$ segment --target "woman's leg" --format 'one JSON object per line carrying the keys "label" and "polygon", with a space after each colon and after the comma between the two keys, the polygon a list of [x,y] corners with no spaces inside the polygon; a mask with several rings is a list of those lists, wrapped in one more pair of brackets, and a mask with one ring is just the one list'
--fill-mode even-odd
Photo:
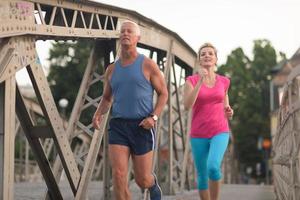
{"label": "woman's leg", "polygon": [[221,133],[211,138],[210,143],[210,147],[208,156],[207,160],[208,174],[210,180],[209,184],[210,198],[212,200],[217,200],[219,199],[220,187],[220,181],[222,177],[221,166],[222,161],[229,141],[229,134],[227,133]]}
{"label": "woman's leg", "polygon": [[203,138],[191,138],[191,148],[194,160],[195,165],[197,170],[197,187],[199,191],[200,199],[203,200],[209,200],[208,181],[207,162],[208,155],[209,149],[209,139]]}
{"label": "woman's leg", "polygon": [[209,180],[209,188],[210,200],[217,200],[219,199],[220,189],[221,184],[220,180],[217,181]]}

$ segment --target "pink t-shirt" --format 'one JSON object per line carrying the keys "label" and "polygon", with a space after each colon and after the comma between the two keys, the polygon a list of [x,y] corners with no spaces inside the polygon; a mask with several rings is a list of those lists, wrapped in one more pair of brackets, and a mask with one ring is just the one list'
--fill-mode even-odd
{"label": "pink t-shirt", "polygon": [[[193,138],[210,138],[222,132],[229,132],[229,128],[228,121],[225,115],[224,108],[224,104],[225,96],[230,84],[230,80],[225,76],[217,75],[215,84],[212,88],[208,87],[204,84],[201,85],[198,96],[192,109],[192,120],[190,136]],[[187,81],[188,81],[194,86],[196,85],[199,79],[199,75],[198,74],[187,77]]]}

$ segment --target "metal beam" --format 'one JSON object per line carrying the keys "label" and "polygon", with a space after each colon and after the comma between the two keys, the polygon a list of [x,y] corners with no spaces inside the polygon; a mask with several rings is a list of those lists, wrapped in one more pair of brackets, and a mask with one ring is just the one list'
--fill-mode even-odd
{"label": "metal beam", "polygon": [[[13,4],[9,7],[9,1],[5,0],[2,2],[3,12],[8,13],[6,19],[0,22],[0,38],[2,37],[22,35],[34,35],[44,39],[57,37],[62,38],[114,38],[118,38],[119,34],[118,29],[122,21],[129,19],[135,21],[140,25],[142,34],[141,43],[145,45],[166,51],[168,50],[168,40],[174,40],[174,50],[172,53],[183,61],[193,69],[196,58],[196,54],[188,44],[175,33],[160,25],[150,19],[143,16],[133,11],[98,3],[81,2],[80,4],[72,1],[67,1],[57,2],[50,0],[31,0],[20,2]],[[29,14],[33,13],[34,5],[38,8],[36,11],[40,17],[40,23],[34,23],[34,17]],[[88,26],[83,23],[86,19],[84,18],[84,14],[91,16],[88,20]],[[18,11],[14,16],[8,17],[11,9]],[[72,24],[70,27],[66,25],[66,18],[72,19]],[[61,10],[62,14],[57,16],[53,14],[57,9]],[[45,21],[43,15],[49,16],[49,20]],[[69,16],[64,10],[70,10]],[[78,23],[79,18],[82,22],[82,23]],[[54,20],[55,17],[60,19]],[[99,20],[100,16],[103,20]]]}
{"label": "metal beam", "polygon": [[39,139],[37,138],[32,138],[31,133],[31,131],[34,126],[34,125],[25,105],[23,98],[18,88],[16,97],[17,96],[16,100],[17,114],[21,124],[22,128],[27,139],[36,158],[36,160],[39,166],[42,173],[47,186],[50,192],[50,195],[51,199],[56,199],[61,200],[63,199],[57,183],[52,172],[50,164]]}
{"label": "metal beam", "polygon": [[1,83],[0,84],[0,195],[1,193],[0,198],[2,200],[4,199],[4,191],[3,193],[4,185],[4,181],[3,183],[4,177],[4,147],[4,112],[5,88],[5,82]]}
{"label": "metal beam", "polygon": [[[46,132],[47,137],[51,136],[54,140],[47,138],[45,144],[54,141],[57,147],[73,192],[78,198],[86,192],[86,188],[91,172],[80,175],[71,151],[69,140],[74,137],[81,138],[84,144],[77,154],[82,155],[83,151],[96,152],[99,144],[94,143],[90,146],[93,131],[91,124],[86,125],[79,121],[81,113],[91,108],[95,109],[101,97],[92,98],[88,96],[88,91],[92,85],[99,82],[103,78],[95,70],[97,66],[96,60],[101,60],[101,65],[103,69],[110,63],[109,56],[110,52],[117,46],[114,39],[119,37],[119,29],[121,22],[128,19],[137,22],[141,28],[142,37],[138,46],[157,52],[157,62],[159,66],[163,66],[165,77],[169,87],[169,111],[165,110],[164,115],[169,119],[169,123],[164,125],[161,119],[158,125],[157,145],[161,143],[155,153],[156,170],[160,167],[156,160],[162,154],[160,147],[165,148],[169,142],[169,165],[170,175],[164,179],[172,183],[164,183],[171,194],[176,187],[180,176],[183,183],[185,174],[178,169],[179,163],[182,162],[180,155],[182,154],[178,146],[187,147],[184,138],[183,121],[185,116],[181,112],[179,102],[179,91],[175,80],[175,86],[173,79],[176,79],[175,70],[170,67],[178,64],[185,69],[195,67],[196,53],[175,33],[136,12],[99,3],[93,3],[86,1],[81,1],[23,0],[1,0],[0,5],[1,16],[0,21],[0,84],[14,76],[18,70],[30,64],[28,68],[41,108],[40,112],[44,115],[49,126],[49,131],[38,127],[29,127],[27,132],[32,140],[39,144],[35,139],[44,137],[42,131]],[[36,57],[34,41],[38,39],[48,39],[53,38],[60,40],[84,38],[101,39],[99,43],[97,53],[106,51],[105,53],[90,59],[72,113],[66,134],[63,127],[45,77],[40,66],[35,63]],[[49,176],[46,182],[58,191],[55,184],[59,183],[60,173],[56,173],[57,168],[54,167],[54,179],[51,170],[46,169]],[[104,181],[105,192],[109,190],[109,167],[106,156],[103,162],[105,176]],[[88,165],[86,169],[92,170],[94,164],[88,160],[77,158]],[[7,162],[3,161],[5,152],[0,160],[0,168],[5,166]],[[5,115],[3,102],[0,106],[0,114]],[[6,123],[0,119],[0,139],[1,137],[1,122],[4,129]],[[52,146],[48,145],[46,150],[45,159]],[[187,150],[183,156],[186,162],[188,154]],[[81,184],[80,192],[76,194],[79,184]],[[5,98],[4,90],[2,96],[0,91],[0,98]],[[45,170],[48,166],[42,166],[40,170]],[[103,156],[108,152],[105,146]],[[14,101],[8,107],[13,107]],[[0,141],[4,142],[4,136]],[[172,72],[174,77],[170,77]],[[168,174],[164,172],[163,176]]]}
{"label": "metal beam", "polygon": [[5,128],[4,143],[5,141],[4,150],[5,159],[4,170],[4,174],[6,181],[7,187],[4,187],[4,193],[6,192],[8,193],[7,198],[7,200],[13,200],[14,198],[13,194],[14,182],[14,157],[15,153],[14,149],[15,145],[15,111],[16,87],[15,76],[12,76],[6,80],[5,93]]}
{"label": "metal beam", "polygon": [[273,160],[274,184],[277,198],[282,199],[289,199],[294,200],[298,199],[300,193],[299,184],[299,168],[300,164],[299,160],[300,152],[299,128],[300,104],[300,91],[299,93],[300,83],[299,79],[300,75],[300,64],[291,70],[291,71],[284,86],[284,90],[280,107],[278,113],[277,130],[273,140],[272,151],[273,156]]}
{"label": "metal beam", "polygon": [[97,159],[95,159],[95,155],[99,155],[98,154],[104,133],[105,135],[105,130],[109,112],[103,117],[103,119],[101,123],[101,129],[99,130],[95,130],[93,136],[90,147],[82,174],[83,179],[81,179],[76,195],[75,200],[77,200],[86,199],[87,195],[87,190],[88,184],[91,179],[91,176],[93,172],[95,164]]}
{"label": "metal beam", "polygon": [[13,37],[8,40],[6,38],[4,44],[2,44],[1,52],[0,57],[0,82],[1,82],[5,80],[9,78],[7,77],[13,76],[19,70],[33,62],[34,62],[35,58],[35,41],[34,37],[24,36],[20,36],[16,37]]}
{"label": "metal beam", "polygon": [[51,128],[54,134],[52,136],[56,145],[57,150],[60,156],[63,166],[73,192],[75,195],[79,182],[80,178],[80,174],[78,169],[76,165],[75,159],[70,147],[70,144],[64,130],[63,123],[60,117],[49,87],[48,83],[41,66],[37,64],[32,64],[31,66],[27,66],[27,70],[31,80],[40,105],[42,109],[44,115],[47,122]]}

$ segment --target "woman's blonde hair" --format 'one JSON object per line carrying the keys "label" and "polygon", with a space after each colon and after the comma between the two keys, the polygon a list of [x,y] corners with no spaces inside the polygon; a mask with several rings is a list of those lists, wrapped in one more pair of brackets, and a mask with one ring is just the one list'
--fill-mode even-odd
{"label": "woman's blonde hair", "polygon": [[214,47],[211,43],[207,42],[203,44],[202,44],[199,49],[198,52],[198,59],[200,59],[200,53],[203,48],[209,47],[213,49],[216,56],[217,58],[217,48],[216,50],[215,45]]}

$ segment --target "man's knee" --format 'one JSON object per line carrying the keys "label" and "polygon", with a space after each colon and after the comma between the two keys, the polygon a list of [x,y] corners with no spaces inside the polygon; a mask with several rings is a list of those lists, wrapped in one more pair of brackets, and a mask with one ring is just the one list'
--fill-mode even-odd
{"label": "man's knee", "polygon": [[135,177],[135,180],[138,186],[142,188],[147,188],[151,187],[154,183],[153,178],[154,177],[150,175],[146,176],[142,175],[144,176]]}
{"label": "man's knee", "polygon": [[121,180],[119,181],[126,179],[127,181],[127,171],[120,169],[113,169],[112,172],[113,178],[116,180]]}

